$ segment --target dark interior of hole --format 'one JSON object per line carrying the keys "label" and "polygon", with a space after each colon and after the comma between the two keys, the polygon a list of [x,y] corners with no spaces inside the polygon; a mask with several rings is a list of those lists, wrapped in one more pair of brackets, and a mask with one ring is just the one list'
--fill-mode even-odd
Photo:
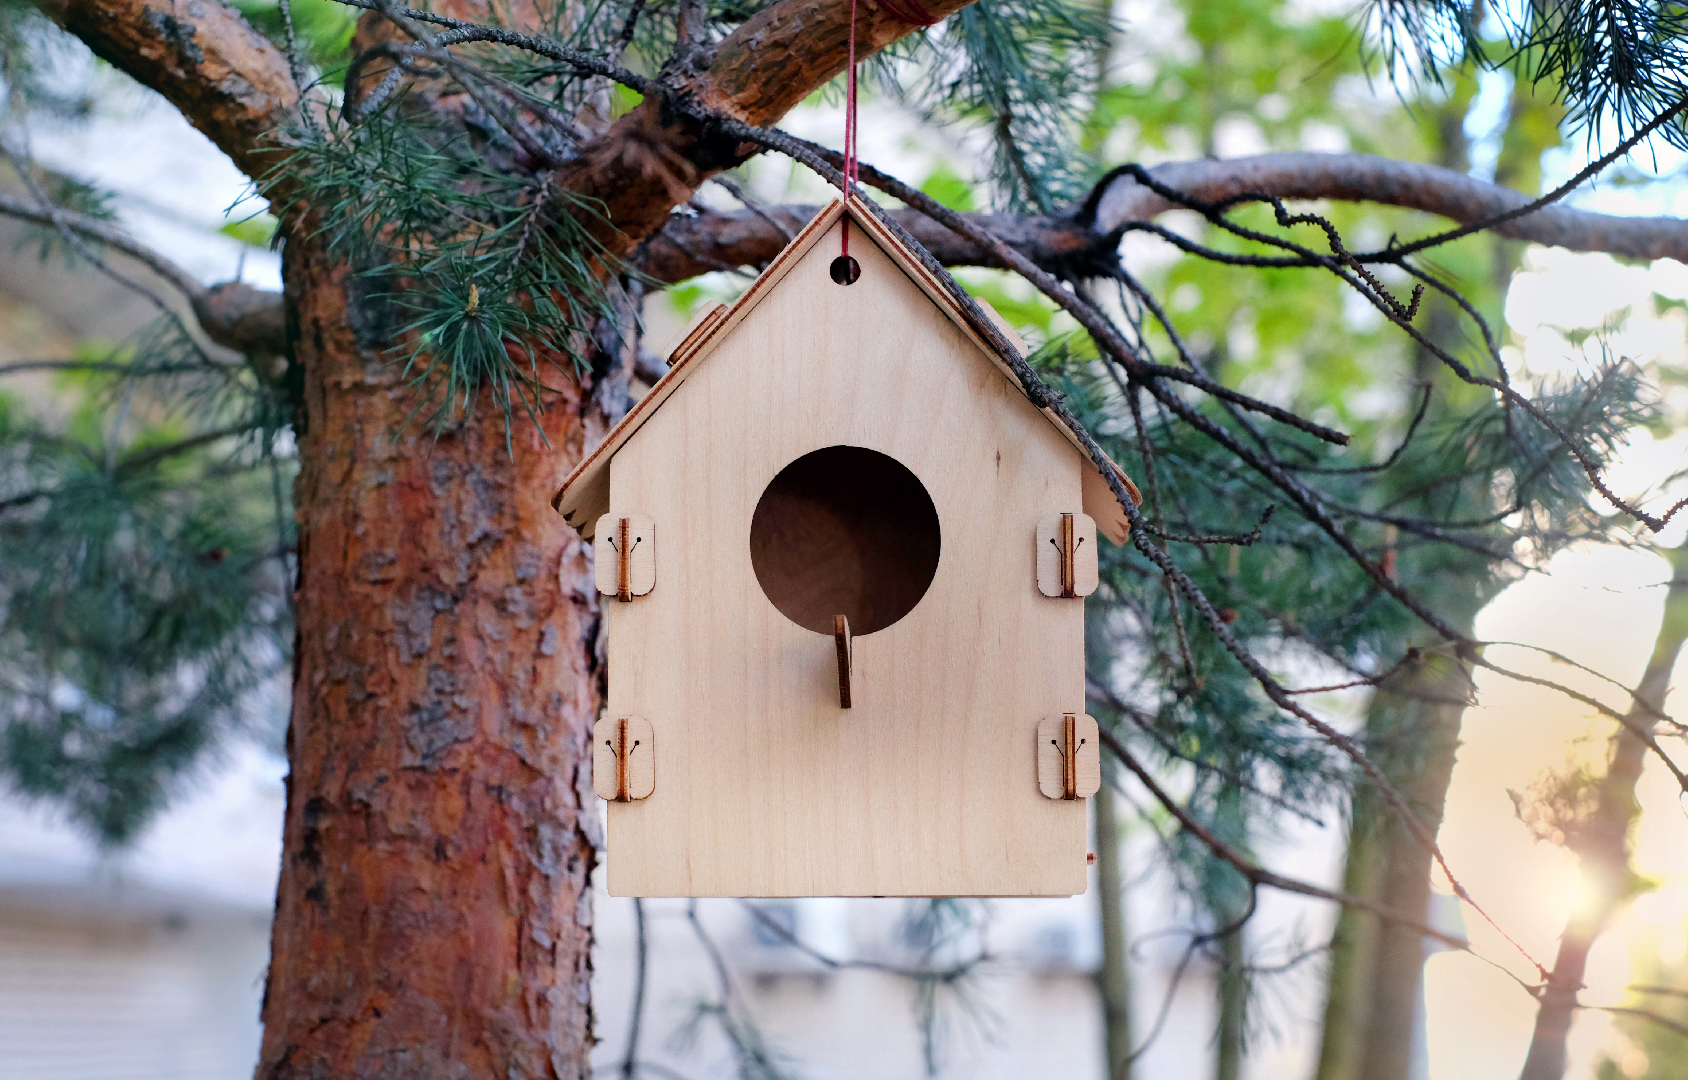
{"label": "dark interior of hole", "polygon": [[836,614],[847,615],[853,635],[868,634],[891,625],[912,610],[930,585],[939,561],[940,527],[932,500],[914,474],[892,457],[860,447],[835,446],[812,452],[791,463],[774,478],[758,502],[751,525],[751,559],[759,583],[774,606],[796,624],[831,636]]}

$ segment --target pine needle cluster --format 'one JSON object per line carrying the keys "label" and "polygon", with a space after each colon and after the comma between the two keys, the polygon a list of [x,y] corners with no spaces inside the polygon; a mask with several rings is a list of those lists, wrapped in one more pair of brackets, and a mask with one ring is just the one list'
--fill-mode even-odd
{"label": "pine needle cluster", "polygon": [[586,337],[597,320],[614,316],[602,278],[612,263],[588,227],[601,217],[595,205],[549,183],[542,162],[533,162],[490,120],[456,132],[444,131],[400,94],[377,109],[348,118],[343,111],[324,125],[300,129],[296,146],[274,175],[311,203],[316,234],[367,278],[372,301],[391,314],[383,335],[388,353],[419,390],[417,411],[433,426],[472,412],[482,392],[509,422],[518,410],[534,421],[544,408],[550,379],[571,379],[579,372]]}

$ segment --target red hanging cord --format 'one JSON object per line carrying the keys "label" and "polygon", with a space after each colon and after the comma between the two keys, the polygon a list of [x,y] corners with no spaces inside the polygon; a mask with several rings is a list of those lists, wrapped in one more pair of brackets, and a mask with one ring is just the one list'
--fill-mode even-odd
{"label": "red hanging cord", "polygon": [[[857,0],[851,0],[848,46],[847,91],[844,149],[844,165],[841,183],[842,193],[847,205],[850,196],[850,190],[855,181],[857,84],[856,77],[856,32]],[[849,217],[847,213],[843,216],[841,257],[848,259]]]}
{"label": "red hanging cord", "polygon": [[[858,0],[851,0],[848,40],[847,94],[845,115],[844,160],[840,186],[846,205],[858,179],[857,115],[856,28]],[[876,0],[880,7],[905,22],[924,27],[935,25],[940,19],[930,15],[917,0],[902,0],[910,10],[906,10],[895,0]],[[860,272],[849,255],[849,218],[847,212],[842,219],[841,238],[841,256],[833,263],[832,278],[840,284],[852,284]]]}

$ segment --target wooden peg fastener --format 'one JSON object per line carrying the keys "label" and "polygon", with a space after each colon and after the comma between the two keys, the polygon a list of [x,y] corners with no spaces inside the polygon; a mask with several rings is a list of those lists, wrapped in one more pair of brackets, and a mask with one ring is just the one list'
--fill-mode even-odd
{"label": "wooden peg fastener", "polygon": [[1045,718],[1038,725],[1037,758],[1039,790],[1048,798],[1068,801],[1090,797],[1099,790],[1101,779],[1098,730],[1095,719],[1085,714],[1066,713],[1060,716]]}
{"label": "wooden peg fastener", "polygon": [[607,801],[628,802],[648,798],[654,790],[654,731],[649,721],[638,717],[606,717],[598,721],[594,730],[593,786],[597,793]]}
{"label": "wooden peg fastener", "polygon": [[1040,519],[1036,532],[1036,575],[1039,592],[1053,598],[1079,598],[1094,592],[1099,582],[1095,521],[1083,513],[1061,513]]}
{"label": "wooden peg fastener", "polygon": [[849,710],[852,706],[853,641],[847,617],[843,614],[837,614],[834,620],[834,632],[838,671],[840,707]]}
{"label": "wooden peg fastener", "polygon": [[607,514],[600,518],[594,531],[595,575],[599,592],[623,602],[629,602],[652,591],[655,582],[654,521],[645,514]]}
{"label": "wooden peg fastener", "polygon": [[[631,533],[630,518],[623,516],[618,519],[618,526],[616,550],[619,556],[617,560],[617,585],[616,598],[622,602],[630,602],[632,598],[630,583],[631,560],[627,555],[631,549]],[[1064,515],[1068,558],[1064,560],[1065,582],[1070,590],[1070,570],[1071,532],[1070,515]]]}
{"label": "wooden peg fastener", "polygon": [[[1075,544],[1073,514],[1064,512],[1060,517],[1060,526],[1059,533],[1061,598],[1072,598],[1077,595],[1074,591],[1075,581],[1074,552]],[[623,518],[622,525],[625,546],[626,518]]]}

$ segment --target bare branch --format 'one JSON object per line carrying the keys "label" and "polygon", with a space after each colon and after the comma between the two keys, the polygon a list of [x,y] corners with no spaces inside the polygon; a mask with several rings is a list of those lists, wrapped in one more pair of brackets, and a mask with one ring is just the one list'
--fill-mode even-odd
{"label": "bare branch", "polygon": [[432,48],[468,42],[487,42],[514,47],[572,67],[581,73],[605,77],[642,93],[649,93],[657,89],[651,81],[607,59],[573,49],[546,37],[458,19],[422,10],[369,0],[335,0],[345,5],[380,13],[399,22],[409,33],[416,30],[407,22],[427,23],[449,28],[452,32],[450,38],[431,39],[419,32],[416,36]]}
{"label": "bare branch", "polygon": [[[82,371],[121,374],[135,374],[135,365],[118,361],[51,360],[39,359],[0,364],[0,376],[33,371]],[[148,375],[186,374],[205,371],[204,366],[198,363],[184,363],[152,366],[145,369]]]}
{"label": "bare branch", "polygon": [[257,178],[269,172],[275,160],[264,151],[277,146],[275,135],[300,97],[285,55],[249,24],[236,9],[219,3],[161,7],[148,0],[41,0],[46,13],[103,58],[170,101],[250,177]]}
{"label": "bare branch", "polygon": [[[1523,193],[1437,166],[1352,153],[1285,152],[1225,160],[1205,160],[1160,165],[1148,170],[1155,180],[1203,202],[1218,203],[1238,195],[1257,193],[1288,199],[1326,199],[1384,204],[1425,211],[1456,221],[1474,224],[1499,219],[1491,228],[1498,235],[1527,242],[1642,259],[1672,258],[1688,262],[1688,221],[1670,217],[1627,218],[1547,204],[1517,219],[1502,216],[1537,203]],[[1078,215],[1090,208],[1095,233],[1109,235],[1131,223],[1148,221],[1178,206],[1118,169],[1097,186]],[[1361,261],[1376,261],[1377,252],[1359,255]]]}
{"label": "bare branch", "polygon": [[[191,304],[197,322],[211,341],[244,354],[258,353],[279,356],[286,353],[284,303],[282,294],[259,290],[235,281],[207,287],[176,263],[131,237],[117,225],[55,206],[37,205],[0,193],[0,214],[52,229],[63,229],[136,260],[171,286]],[[172,315],[176,312],[140,285],[118,278],[125,285],[140,291]]]}
{"label": "bare branch", "polygon": [[[710,59],[706,69],[687,62],[664,74],[660,89],[582,149],[580,157],[557,171],[558,184],[603,204],[603,221],[591,225],[611,256],[622,257],[666,223],[670,209],[685,202],[707,179],[756,153],[758,147],[721,128],[720,117],[754,125],[771,124],[845,69],[853,4],[848,0],[780,0],[759,10],[721,41],[708,44]],[[855,15],[857,59],[864,60],[918,29],[881,6],[862,4]],[[930,17],[940,20],[967,6],[973,0],[928,0],[923,6]]]}
{"label": "bare branch", "polygon": [[[648,239],[639,257],[640,269],[659,280],[672,283],[715,269],[717,265],[762,266],[778,254],[792,236],[819,211],[820,206],[798,204],[729,211],[704,210],[696,214],[673,215]],[[1029,215],[967,214],[962,216],[998,237],[1044,269],[1063,277],[1090,277],[1102,238],[1069,219]],[[1001,266],[990,252],[914,209],[890,210],[890,215],[946,266]],[[1112,262],[1111,249],[1102,257]]]}
{"label": "bare branch", "polygon": [[1216,836],[1167,793],[1147,770],[1112,732],[1099,728],[1101,740],[1124,766],[1135,775],[1150,793],[1179,823],[1185,830],[1195,837],[1217,857],[1254,884],[1337,903],[1368,912],[1416,930],[1453,948],[1468,952],[1472,951],[1469,942],[1434,928],[1414,918],[1365,899],[1284,876],[1261,867],[1247,859]]}
{"label": "bare branch", "polygon": [[236,437],[255,430],[255,424],[243,423],[205,432],[167,444],[148,448],[131,454],[120,461],[114,471],[120,475],[132,474],[174,456],[208,445],[226,438]]}
{"label": "bare branch", "polygon": [[190,301],[203,294],[207,289],[185,270],[170,260],[130,237],[116,225],[62,208],[37,205],[0,193],[0,214],[51,229],[65,227],[99,244],[116,250],[140,262]]}
{"label": "bare branch", "polygon": [[1203,759],[1184,753],[1171,741],[1154,728],[1148,715],[1124,702],[1113,690],[1086,678],[1086,698],[1116,712],[1127,719],[1160,747],[1167,755],[1220,777],[1240,789],[1246,790],[1284,811],[1321,828],[1325,826],[1325,821],[1282,798],[1263,789],[1244,776]]}
{"label": "bare branch", "polygon": [[935,968],[911,967],[864,959],[842,959],[828,955],[805,942],[792,931],[774,919],[754,901],[741,898],[740,903],[759,925],[797,950],[830,970],[858,969],[875,971],[916,982],[925,981],[953,982],[969,975],[977,967],[990,959],[989,955],[982,952],[951,965]]}
{"label": "bare branch", "polygon": [[[1263,201],[1272,205],[1279,225],[1318,223],[1334,241],[1335,228],[1318,215],[1289,215],[1279,196],[1246,192],[1215,202],[1200,200],[1161,182],[1140,166],[1127,164],[1119,169],[1162,198],[1202,214],[1210,222],[1232,235],[1292,253],[1297,259],[1235,255],[1198,244],[1152,225],[1140,226],[1172,241],[1181,248],[1218,262],[1240,265],[1315,266],[1324,268],[1350,286],[1421,347],[1469,384],[1486,387],[1501,395],[1507,407],[1521,410],[1549,431],[1578,462],[1592,486],[1607,502],[1658,533],[1678,511],[1688,506],[1686,497],[1660,516],[1649,514],[1619,497],[1608,487],[1591,455],[1536,403],[1513,388],[1502,370],[1500,380],[1481,376],[1411,323],[1412,309],[1406,309],[1378,287],[1376,279],[1360,270],[1357,260],[1334,242],[1331,256],[1323,255],[1293,241],[1236,223],[1225,212],[1246,201]],[[1045,287],[1042,273],[1034,267],[1014,267],[1069,311],[1074,309],[1059,286]],[[1374,573],[1380,584],[1432,625],[1437,625],[1417,603]],[[1120,353],[1111,334],[1096,341],[1106,352]],[[1165,401],[1163,389],[1151,385],[1150,390]],[[1179,405],[1167,401],[1168,407],[1179,413]],[[1132,362],[1122,354],[1117,362]],[[1387,254],[1378,260],[1393,261]],[[1079,320],[1089,330],[1092,324]]]}

